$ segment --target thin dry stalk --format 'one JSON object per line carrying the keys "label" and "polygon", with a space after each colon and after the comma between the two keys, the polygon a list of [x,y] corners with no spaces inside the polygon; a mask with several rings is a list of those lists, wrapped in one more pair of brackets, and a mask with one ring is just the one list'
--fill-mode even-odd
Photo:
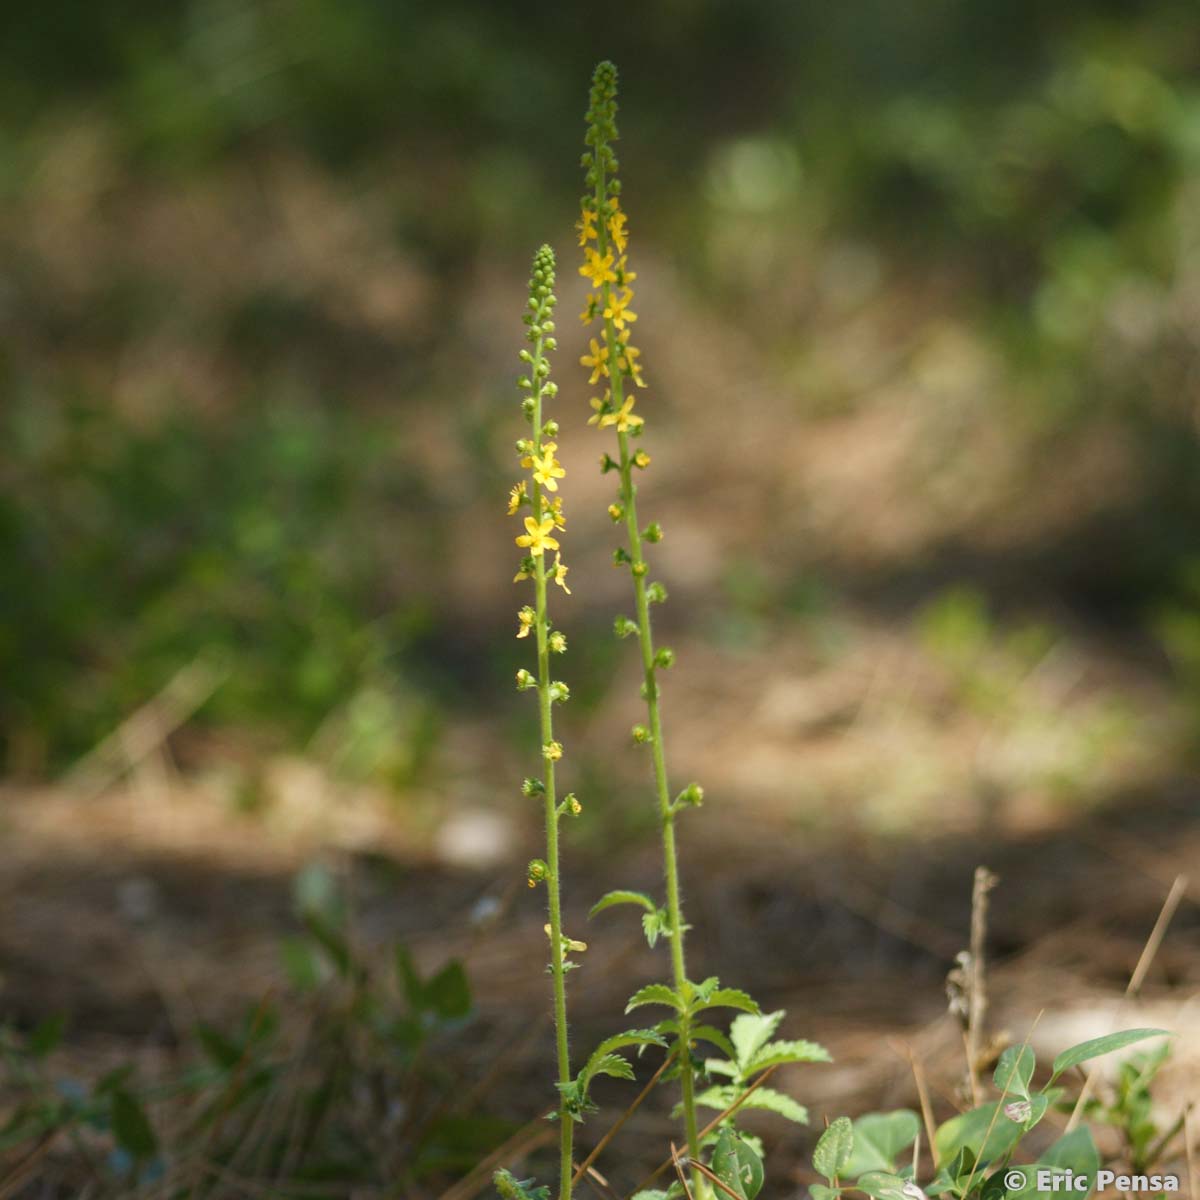
{"label": "thin dry stalk", "polygon": [[[1187,890],[1188,878],[1182,874],[1175,878],[1127,985],[1113,1023],[1119,1023],[1130,999],[1137,995],[1162,944],[1168,927]],[[1089,1070],[1066,1128],[1068,1134],[1078,1125],[1084,1106],[1096,1077],[1099,1063],[1094,1061]]]}
{"label": "thin dry stalk", "polygon": [[968,1076],[973,1105],[979,1105],[979,1073],[980,1051],[987,1005],[985,954],[987,928],[988,894],[999,880],[986,866],[977,866],[974,875],[971,918],[968,1023],[966,1034],[966,1049]]}

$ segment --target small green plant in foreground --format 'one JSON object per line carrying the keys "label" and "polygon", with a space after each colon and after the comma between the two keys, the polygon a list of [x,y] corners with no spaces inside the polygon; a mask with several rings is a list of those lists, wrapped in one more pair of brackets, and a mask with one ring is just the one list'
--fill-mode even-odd
{"label": "small green plant in foreground", "polygon": [[[1118,1160],[1134,1174],[1149,1174],[1182,1127],[1182,1122],[1161,1134],[1150,1118],[1149,1082],[1167,1055],[1168,1042],[1152,1053],[1121,1065],[1117,1097],[1111,1103],[1073,1099],[1064,1083],[1081,1064],[1138,1042],[1168,1034],[1160,1029],[1131,1029],[1083,1042],[1057,1055],[1041,1088],[1032,1085],[1038,1064],[1029,1042],[1004,1050],[991,1079],[998,1097],[954,1116],[930,1131],[932,1166],[923,1172],[920,1146],[921,1120],[910,1110],[868,1114],[853,1121],[842,1116],[829,1124],[813,1151],[812,1166],[826,1182],[810,1186],[811,1200],[839,1200],[848,1192],[880,1200],[921,1200],[944,1196],[964,1200],[1020,1200],[1057,1193],[1084,1196],[1108,1182],[1100,1173],[1107,1166],[1087,1125],[1075,1123],[1082,1114],[1116,1125],[1123,1132],[1127,1152]],[[1023,1141],[1051,1112],[1072,1114],[1064,1133],[1029,1159]]]}

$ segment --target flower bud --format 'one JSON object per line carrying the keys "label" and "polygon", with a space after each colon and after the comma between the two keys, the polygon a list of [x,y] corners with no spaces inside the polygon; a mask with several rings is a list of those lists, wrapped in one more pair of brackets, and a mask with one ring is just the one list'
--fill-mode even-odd
{"label": "flower bud", "polygon": [[551,652],[560,654],[565,652],[567,648],[567,640],[564,634],[559,631],[555,631],[550,634],[548,645]]}
{"label": "flower bud", "polygon": [[517,690],[526,690],[536,686],[536,681],[533,675],[525,668],[520,668],[516,674]]}
{"label": "flower bud", "polygon": [[697,783],[691,782],[680,792],[675,802],[677,806],[686,806],[698,807],[702,804],[704,797],[704,789]]}
{"label": "flower bud", "polygon": [[549,762],[554,762],[560,760],[563,755],[563,748],[560,742],[555,741],[551,741],[543,745],[543,757]]}
{"label": "flower bud", "polygon": [[668,593],[665,587],[661,582],[656,581],[649,584],[647,588],[647,599],[650,604],[660,604],[666,601]]}
{"label": "flower bud", "polygon": [[545,785],[541,780],[527,776],[522,783],[522,794],[527,798],[533,798],[544,794],[545,790]]}
{"label": "flower bud", "polygon": [[555,420],[551,419],[544,424],[542,432],[544,437],[556,437],[559,432],[559,423]]}
{"label": "flower bud", "polygon": [[548,878],[549,872],[547,864],[542,859],[532,859],[527,866],[527,879],[529,887],[536,887],[538,883],[542,882]]}
{"label": "flower bud", "polygon": [[643,536],[647,542],[656,543],[661,542],[663,537],[663,531],[660,525],[656,522],[651,522],[643,532]]}
{"label": "flower bud", "polygon": [[669,648],[663,647],[656,652],[654,661],[656,666],[668,669],[674,665],[675,659],[675,652]]}
{"label": "flower bud", "polygon": [[606,474],[613,470],[619,469],[619,464],[612,459],[608,453],[605,453],[601,456],[600,463],[601,474]]}
{"label": "flower bud", "polygon": [[616,523],[622,520],[624,516],[624,509],[620,504],[614,503],[609,506],[607,511],[611,519]]}
{"label": "flower bud", "polygon": [[554,681],[549,686],[549,695],[551,702],[557,702],[562,703],[569,699],[570,693],[568,685],[560,681]]}
{"label": "flower bud", "polygon": [[634,621],[623,615],[616,618],[614,624],[614,632],[618,638],[624,638],[638,633],[638,626]]}
{"label": "flower bud", "polygon": [[573,816],[578,816],[582,811],[582,805],[573,792],[567,794],[563,801],[563,805],[566,811]]}
{"label": "flower bud", "polygon": [[644,744],[649,743],[652,739],[652,735],[649,729],[645,725],[637,724],[632,727],[631,733],[633,741],[637,744]]}
{"label": "flower bud", "polygon": [[643,561],[633,563],[631,567],[632,576],[641,578],[648,572],[648,564]]}
{"label": "flower bud", "polygon": [[626,549],[619,547],[613,551],[613,560],[614,566],[619,566],[632,563],[632,560]]}

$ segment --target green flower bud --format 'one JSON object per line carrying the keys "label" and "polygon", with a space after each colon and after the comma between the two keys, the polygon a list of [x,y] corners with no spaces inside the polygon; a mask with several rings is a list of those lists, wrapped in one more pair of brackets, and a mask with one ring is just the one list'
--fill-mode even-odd
{"label": "green flower bud", "polygon": [[650,604],[660,604],[666,601],[668,594],[664,585],[660,582],[655,581],[649,584],[647,588],[647,599]]}
{"label": "green flower bud", "polygon": [[648,542],[655,543],[661,542],[663,537],[663,532],[661,526],[656,522],[651,522],[643,532],[643,536]]}
{"label": "green flower bud", "polygon": [[632,563],[632,559],[626,550],[619,546],[613,553],[613,562],[615,566],[619,566]]}
{"label": "green flower bud", "polygon": [[634,577],[644,577],[648,570],[648,564],[643,561],[633,563],[631,567],[631,571]]}
{"label": "green flower bud", "polygon": [[562,703],[569,699],[570,693],[568,685],[560,681],[554,681],[549,686],[549,696],[552,702],[557,702]]}
{"label": "green flower bud", "polygon": [[522,781],[522,794],[527,798],[533,798],[544,794],[545,790],[545,784],[539,779],[527,777]]}
{"label": "green flower bud", "polygon": [[567,640],[564,634],[559,631],[555,631],[550,634],[548,645],[551,652],[560,654],[565,652],[567,648]]}
{"label": "green flower bud", "polygon": [[657,667],[668,668],[673,667],[675,660],[675,653],[672,649],[664,647],[656,651],[654,662]]}
{"label": "green flower bud", "polygon": [[530,861],[527,867],[527,879],[529,887],[536,887],[538,883],[545,881],[548,877],[549,871],[547,864],[542,859],[535,859]]}
{"label": "green flower bud", "polygon": [[631,635],[638,633],[638,626],[634,621],[625,616],[619,616],[615,619],[614,626],[614,631],[617,637],[622,639]]}
{"label": "green flower bud", "polygon": [[633,741],[637,744],[644,744],[649,743],[652,739],[652,735],[649,729],[645,725],[637,724],[632,727],[631,733]]}
{"label": "green flower bud", "polygon": [[536,686],[536,679],[526,668],[522,668],[517,671],[516,676],[517,686],[518,690],[526,690]]}
{"label": "green flower bud", "polygon": [[691,782],[680,792],[675,802],[677,806],[686,806],[698,807],[702,804],[704,797],[704,789],[697,783]]}

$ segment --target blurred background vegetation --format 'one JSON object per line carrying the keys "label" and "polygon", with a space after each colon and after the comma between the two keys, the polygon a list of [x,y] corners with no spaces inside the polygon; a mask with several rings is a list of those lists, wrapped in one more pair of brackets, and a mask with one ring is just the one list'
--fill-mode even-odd
{"label": "blurred background vegetation", "polygon": [[[511,692],[526,644],[516,641],[513,527],[503,512],[522,424],[515,382],[529,256],[545,240],[560,254],[559,399],[573,598],[564,601],[567,773],[586,810],[569,831],[576,916],[613,880],[589,877],[602,850],[654,887],[653,821],[640,757],[614,753],[638,714],[636,663],[610,633],[627,588],[609,564],[611,529],[584,377],[574,234],[587,81],[595,60],[611,56],[622,70],[621,159],[647,377],[645,512],[666,528],[653,567],[671,591],[660,633],[680,653],[664,701],[673,771],[704,783],[710,802],[684,829],[696,957],[791,1010],[799,979],[846,989],[798,1000],[807,1028],[860,1073],[822,1101],[861,1107],[879,1084],[879,1030],[940,1009],[940,978],[961,943],[972,866],[982,857],[1015,877],[995,939],[1018,958],[1054,920],[1101,920],[1103,931],[1022,959],[1017,1008],[1096,979],[1120,989],[1174,869],[1194,853],[1200,692],[1200,52],[1191,0],[659,1],[621,7],[468,0],[118,0],[88,7],[49,0],[12,21],[0,49],[0,386],[0,765],[5,783],[0,995],[20,1026],[70,1011],[75,1035],[161,1036],[182,1009],[223,1010],[279,984],[278,933],[299,928],[286,879],[331,842],[368,860],[366,942],[408,941],[421,973],[401,954],[409,1023],[379,1026],[402,1053],[465,1012],[462,954],[485,1019],[472,1035],[482,1062],[535,1046],[542,917],[517,864],[539,839],[517,787],[536,739],[533,709]],[[579,1025],[605,1029],[627,963],[596,930]],[[500,1139],[490,1125],[446,1150],[420,1126],[436,1179],[467,1169]],[[539,1110],[545,1073],[524,1061],[518,1101],[475,1080],[503,1119]],[[1178,987],[1198,979],[1194,908],[1189,951],[1165,967]],[[1089,815],[1106,831],[1099,860],[1085,853]],[[1138,886],[1113,883],[1112,857],[1141,872]],[[291,943],[290,977],[320,975]]]}
{"label": "blurred background vegetation", "polygon": [[[689,543],[697,603],[670,618],[742,642],[780,622],[827,617],[849,593],[900,615],[953,581],[1070,623],[1098,623],[1193,692],[1200,687],[1195,538],[1200,492],[1195,430],[1200,284],[1200,95],[1188,3],[980,2],[961,4],[656,3],[628,11],[543,4],[202,0],[170,6],[126,0],[102,6],[42,5],[5,40],[0,215],[5,252],[3,462],[0,478],[0,737],[10,773],[43,778],[73,761],[198,656],[219,656],[230,671],[196,721],[304,748],[334,721],[343,758],[395,785],[418,769],[450,708],[494,712],[508,686],[502,521],[490,518],[512,469],[507,448],[518,426],[511,385],[524,263],[543,237],[557,246],[571,303],[573,215],[585,80],[597,55],[615,56],[624,73],[623,163],[643,280],[641,334],[653,369],[649,406],[664,467],[655,501],[680,505],[707,477],[735,481],[702,545]],[[564,444],[584,443],[584,396],[568,334],[562,359]],[[568,623],[575,633],[608,626],[596,585],[586,580]],[[735,453],[715,462],[713,430],[733,416],[743,432]]]}

